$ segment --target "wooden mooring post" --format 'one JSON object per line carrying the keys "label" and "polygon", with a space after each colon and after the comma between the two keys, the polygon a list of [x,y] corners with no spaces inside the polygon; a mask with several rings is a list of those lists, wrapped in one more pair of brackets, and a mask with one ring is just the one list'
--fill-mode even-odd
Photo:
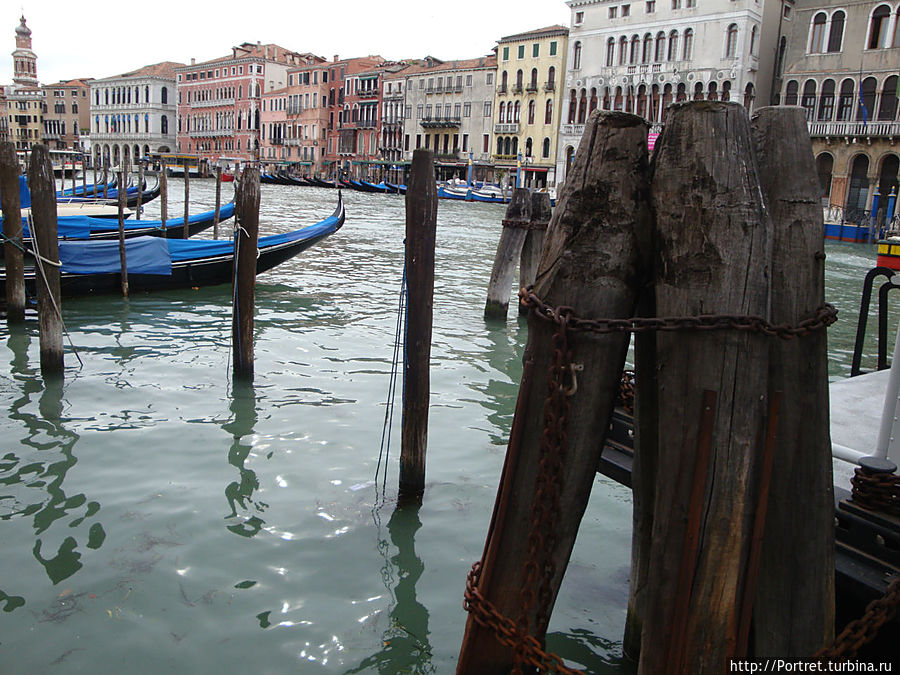
{"label": "wooden mooring post", "polygon": [[237,194],[236,210],[237,222],[234,245],[235,255],[235,271],[233,285],[233,323],[232,332],[233,354],[233,378],[245,381],[252,381],[254,376],[254,347],[253,340],[255,288],[260,198],[259,168],[249,168],[243,173]]}
{"label": "wooden mooring post", "polygon": [[60,281],[56,191],[55,179],[49,152],[45,144],[32,145],[28,174],[28,183],[32,199],[31,216],[31,233],[36,255],[35,259],[41,371],[45,378],[63,377],[64,371],[63,330],[60,299]]}
{"label": "wooden mooring post", "polygon": [[109,162],[109,158],[104,158],[103,183],[103,196],[105,200],[108,199],[108,186],[109,180],[108,176],[110,163]]}
{"label": "wooden mooring post", "polygon": [[5,289],[7,321],[12,324],[24,320],[25,298],[23,242],[21,208],[19,190],[19,165],[14,142],[1,142],[0,147],[0,195],[2,199],[4,242],[4,252],[6,276]]}
{"label": "wooden mooring post", "polygon": [[[764,656],[807,657],[834,640],[834,503],[830,430],[826,332],[819,330],[788,340],[772,339],[769,372],[770,391],[781,391],[788,405],[781,406],[775,450],[776,464],[771,481],[754,608],[754,654]],[[759,108],[751,121],[762,184],[774,230],[771,311],[772,323],[796,325],[813,315],[824,302],[824,275],[825,259],[820,189],[803,109],[793,107]]]}
{"label": "wooden mooring post", "polygon": [[190,234],[189,229],[189,200],[190,188],[189,167],[188,160],[183,160],[184,178],[184,203],[183,238],[188,239]]}
{"label": "wooden mooring post", "polygon": [[406,271],[408,291],[405,347],[406,353],[403,386],[403,426],[401,436],[399,491],[400,498],[418,498],[424,493],[430,382],[429,372],[432,330],[436,227],[438,202],[434,174],[433,153],[429,150],[419,149],[414,151],[406,197]]}
{"label": "wooden mooring post", "polygon": [[[457,673],[509,673],[516,657],[516,649],[500,642],[492,627],[489,605],[543,645],[549,619],[590,493],[626,357],[629,340],[627,333],[573,332],[532,312],[529,316],[523,374],[500,485],[482,559],[470,579],[468,616]],[[641,118],[620,112],[595,112],[590,116],[547,233],[534,290],[536,296],[551,307],[570,306],[582,319],[633,317],[639,292],[646,280],[642,278],[641,249],[650,237],[647,125]],[[566,431],[556,428],[553,420],[570,420]],[[545,403],[551,388],[555,397],[545,415]]]}
{"label": "wooden mooring post", "polygon": [[515,188],[507,209],[491,273],[484,313],[485,320],[506,320],[511,290],[517,263],[520,259],[527,235],[531,213],[531,198],[527,188]]}
{"label": "wooden mooring post", "polygon": [[[519,265],[520,279],[520,288],[525,288],[534,284],[547,230],[552,213],[550,195],[545,192],[532,192],[531,197],[531,210],[527,233],[523,246]],[[519,303],[519,314],[526,314],[529,310]]]}
{"label": "wooden mooring post", "polygon": [[128,280],[124,224],[125,218],[124,214],[126,205],[127,195],[125,172],[120,170],[117,177],[118,217],[118,235],[120,262],[121,287],[123,297],[128,297]]}
{"label": "wooden mooring post", "polygon": [[[93,182],[91,190],[91,195],[96,199],[98,196],[98,167],[96,162],[92,161],[92,168]],[[88,197],[87,193],[85,193],[84,197]]]}
{"label": "wooden mooring post", "polygon": [[215,202],[214,220],[213,223],[213,235],[214,239],[218,239],[218,232],[220,216],[221,198],[222,171],[220,166],[216,166],[216,179]]}
{"label": "wooden mooring post", "polygon": [[165,161],[161,159],[159,172],[160,192],[161,227],[163,231],[165,231],[168,212],[168,196],[167,173]]}
{"label": "wooden mooring post", "polygon": [[139,162],[138,177],[138,189],[135,216],[136,221],[141,219],[142,202],[142,198],[144,178],[144,164]]}
{"label": "wooden mooring post", "polygon": [[86,155],[82,153],[81,157],[82,167],[82,197],[87,197],[87,166]]}

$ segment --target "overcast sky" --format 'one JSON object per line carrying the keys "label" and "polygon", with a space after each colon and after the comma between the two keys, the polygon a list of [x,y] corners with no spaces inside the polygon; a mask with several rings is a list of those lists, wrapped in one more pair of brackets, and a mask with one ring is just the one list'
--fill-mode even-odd
{"label": "overcast sky", "polygon": [[3,55],[0,83],[11,83],[13,74],[12,52],[15,47],[15,30],[23,13],[31,30],[39,80],[45,84],[78,77],[107,77],[165,60],[188,63],[193,56],[198,62],[226,55],[232,46],[245,42],[274,43],[297,52],[311,52],[330,60],[336,53],[342,58],[376,54],[392,60],[432,55],[441,59],[474,58],[489,53],[499,37],[554,24],[570,25],[570,12],[563,0],[452,0],[438,3],[431,0],[351,0],[278,2],[165,0],[104,2],[100,4],[80,1],[41,0],[29,3],[10,1],[0,9],[0,51]]}

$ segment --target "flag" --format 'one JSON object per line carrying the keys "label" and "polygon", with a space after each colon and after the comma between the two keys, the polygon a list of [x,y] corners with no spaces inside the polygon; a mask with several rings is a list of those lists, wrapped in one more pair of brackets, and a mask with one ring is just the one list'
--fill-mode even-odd
{"label": "flag", "polygon": [[863,129],[866,129],[867,125],[868,113],[864,100],[863,92],[862,75],[861,69],[860,68],[859,81],[859,89],[858,93],[859,105],[862,113]]}

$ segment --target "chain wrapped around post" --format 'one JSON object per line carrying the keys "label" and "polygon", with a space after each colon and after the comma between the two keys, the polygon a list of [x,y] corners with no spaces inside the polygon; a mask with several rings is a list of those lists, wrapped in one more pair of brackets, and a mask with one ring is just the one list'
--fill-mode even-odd
{"label": "chain wrapped around post", "polygon": [[[573,364],[569,341],[569,333],[588,332],[599,334],[691,330],[730,330],[753,331],[787,340],[826,328],[837,320],[837,310],[827,303],[818,308],[814,316],[794,326],[787,324],[775,325],[758,316],[722,315],[704,315],[692,317],[637,317],[626,319],[584,319],[576,316],[571,306],[552,307],[544,303],[529,287],[519,290],[520,302],[538,317],[558,326],[552,340],[554,354],[547,375],[547,396],[543,412],[543,428],[529,535],[518,619],[514,622],[500,613],[478,590],[481,562],[475,562],[467,578],[464,606],[477,623],[493,631],[499,642],[515,650],[514,673],[522,674],[522,667],[536,668],[542,672],[573,674],[582,672],[567,667],[557,655],[545,651],[539,641],[531,635],[529,614],[538,599],[540,608],[535,618],[538,625],[545,627],[549,621],[546,611],[550,608],[551,582],[555,569],[547,552],[554,548],[554,520],[558,514],[561,490],[560,476],[566,453],[569,399],[577,390],[578,364]],[[619,400],[629,411],[633,410],[634,372],[625,371],[620,382]],[[900,596],[900,584],[895,583],[896,595]]]}
{"label": "chain wrapped around post", "polygon": [[900,575],[891,582],[886,591],[885,595],[870,602],[862,617],[849,623],[831,645],[818,651],[814,657],[827,661],[846,661],[854,658],[859,649],[875,637],[882,626],[891,620],[897,613],[900,608]]}

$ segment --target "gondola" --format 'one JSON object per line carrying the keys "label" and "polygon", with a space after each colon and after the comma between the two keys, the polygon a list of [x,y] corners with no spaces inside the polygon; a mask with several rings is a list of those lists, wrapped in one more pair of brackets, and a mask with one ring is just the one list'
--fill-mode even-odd
{"label": "gondola", "polygon": [[[154,188],[146,189],[146,180],[143,185],[144,189],[140,192],[136,186],[126,188],[126,207],[133,208],[137,206],[139,197],[142,206],[157,198],[161,192],[161,185],[158,176]],[[118,190],[114,188],[108,190],[105,198],[102,194],[96,197],[90,196],[86,197],[57,194],[57,202],[62,203],[99,202],[113,206],[117,206],[118,202]]]}
{"label": "gondola", "polygon": [[[140,237],[126,241],[126,253],[129,289],[131,293],[170,290],[231,283],[234,264],[234,246],[231,240],[177,240],[148,237]],[[121,292],[118,241],[60,241],[61,272],[60,277],[61,295],[68,297]],[[344,224],[345,212],[340,194],[337,205],[331,216],[317,223],[292,232],[261,237],[258,241],[257,274],[262,273],[291,258],[337,231]],[[33,265],[25,269],[26,290],[34,292],[35,274]],[[5,291],[5,269],[0,276]]]}
{"label": "gondola", "polygon": [[330,180],[325,180],[313,177],[309,179],[312,185],[317,187],[330,188],[332,189],[336,187],[335,182]]}

